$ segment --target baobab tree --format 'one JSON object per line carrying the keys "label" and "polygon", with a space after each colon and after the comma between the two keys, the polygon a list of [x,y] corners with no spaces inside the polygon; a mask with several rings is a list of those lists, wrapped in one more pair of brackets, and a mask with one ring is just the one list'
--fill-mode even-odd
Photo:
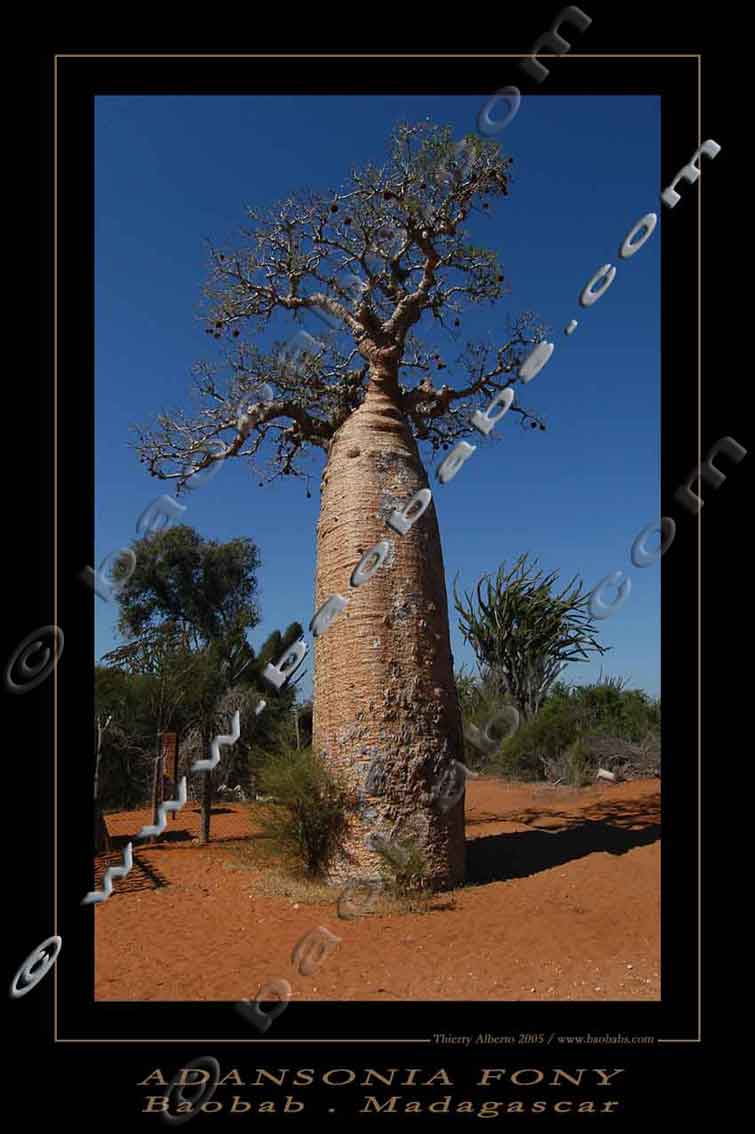
{"label": "baobab tree", "polygon": [[[196,366],[196,387],[204,406],[197,416],[163,411],[154,427],[140,426],[137,450],[153,476],[176,481],[179,493],[202,470],[231,457],[245,458],[261,484],[280,475],[306,477],[307,450],[323,451],[314,609],[336,594],[349,602],[315,641],[313,744],[331,766],[345,773],[356,799],[349,837],[331,873],[336,880],[359,871],[377,875],[377,853],[364,843],[371,831],[389,839],[411,835],[424,853],[435,888],[456,884],[464,878],[464,798],[445,811],[435,803],[431,787],[464,751],[450,644],[447,597],[437,518],[432,503],[402,536],[387,526],[386,519],[429,483],[423,461],[471,432],[469,415],[519,379],[518,370],[545,333],[531,312],[509,320],[500,341],[463,341],[462,318],[472,305],[497,303],[507,291],[496,253],[471,242],[466,225],[508,194],[511,161],[496,143],[471,136],[455,146],[450,128],[426,124],[397,126],[386,163],[353,171],[339,192],[298,192],[269,210],[248,210],[250,223],[236,248],[212,247],[210,276],[205,288],[207,333],[228,343],[221,363]],[[309,312],[328,326],[318,339],[299,331],[298,342],[261,341],[275,335],[285,312],[296,321]],[[379,541],[387,542],[387,556],[366,585],[349,585],[354,566]],[[373,759],[379,768],[379,795],[358,794]],[[545,426],[515,398],[509,409],[527,427]]]}

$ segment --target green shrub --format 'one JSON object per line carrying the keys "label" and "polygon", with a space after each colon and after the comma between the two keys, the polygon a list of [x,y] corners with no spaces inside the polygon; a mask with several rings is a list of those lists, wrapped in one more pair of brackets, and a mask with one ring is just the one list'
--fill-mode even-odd
{"label": "green shrub", "polygon": [[300,751],[286,748],[270,756],[259,772],[259,782],[263,793],[272,797],[274,803],[258,816],[263,829],[281,845],[295,855],[310,876],[319,876],[324,873],[343,840],[348,824],[351,800],[351,794],[346,784],[327,769],[322,759],[309,748]]}
{"label": "green shrub", "polygon": [[379,867],[385,893],[392,897],[408,912],[420,912],[425,909],[431,896],[430,887],[430,868],[425,854],[415,839],[408,837],[386,842],[385,849],[380,851],[381,855]]}
{"label": "green shrub", "polygon": [[[465,672],[463,667],[455,675],[464,728],[463,748],[464,752],[463,763],[472,770],[487,770],[495,761],[504,737],[516,729],[515,707],[513,697],[501,689],[492,674],[484,673],[481,678],[474,678]],[[498,748],[473,743],[469,734],[470,728],[476,728],[484,733],[491,719],[504,709],[514,710],[508,714],[504,714],[490,726],[490,738],[501,739]]]}
{"label": "green shrub", "polygon": [[591,783],[594,778],[596,768],[592,762],[590,750],[582,737],[579,737],[568,746],[563,755],[564,772],[563,776],[564,782],[572,786],[581,787]]}
{"label": "green shrub", "polygon": [[542,709],[529,721],[523,722],[517,732],[503,744],[494,760],[495,765],[503,774],[526,780],[543,778],[542,760],[555,760],[580,734],[580,718],[578,708],[569,697],[548,699]]}
{"label": "green shrub", "polygon": [[610,734],[638,744],[649,731],[660,731],[660,705],[641,690],[626,690],[620,679],[608,678],[595,684],[574,687],[571,697],[578,707],[581,723],[581,731],[588,731],[597,734]]}
{"label": "green shrub", "polygon": [[513,778],[531,780],[544,778],[545,769],[572,784],[581,783],[596,771],[595,746],[585,745],[586,738],[611,737],[637,745],[647,745],[660,735],[660,704],[641,690],[626,690],[621,679],[608,678],[590,685],[570,687],[561,682],[555,685],[541,710],[530,720],[522,723],[516,734],[504,742],[492,761],[497,771]]}

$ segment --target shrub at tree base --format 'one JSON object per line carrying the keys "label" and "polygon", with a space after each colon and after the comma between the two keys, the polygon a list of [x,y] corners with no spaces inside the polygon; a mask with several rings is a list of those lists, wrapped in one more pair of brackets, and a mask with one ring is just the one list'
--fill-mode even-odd
{"label": "shrub at tree base", "polygon": [[433,895],[430,883],[430,872],[426,857],[417,841],[410,836],[391,841],[386,846],[379,864],[379,868],[383,884],[383,892],[400,906],[404,912],[418,913],[427,911]]}
{"label": "shrub at tree base", "polygon": [[593,780],[599,766],[623,778],[654,775],[660,766],[660,705],[640,690],[624,690],[621,681],[610,679],[591,685],[570,688],[560,682],[536,716],[523,724],[515,735],[505,742],[493,760],[493,765],[505,775],[524,780],[557,779],[574,786],[580,786]]}
{"label": "shrub at tree base", "polygon": [[322,760],[310,748],[299,751],[286,748],[270,757],[259,773],[259,782],[263,793],[273,797],[276,803],[261,813],[260,820],[264,831],[299,860],[308,874],[315,876],[324,874],[343,841],[347,827],[351,800],[348,786],[328,770]]}

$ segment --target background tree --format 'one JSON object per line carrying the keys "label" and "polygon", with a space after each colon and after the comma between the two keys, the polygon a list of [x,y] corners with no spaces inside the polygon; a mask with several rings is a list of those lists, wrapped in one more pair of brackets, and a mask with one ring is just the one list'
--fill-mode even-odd
{"label": "background tree", "polygon": [[128,641],[149,642],[149,631],[170,631],[189,649],[195,650],[213,643],[222,643],[223,660],[230,660],[243,644],[246,631],[257,625],[259,618],[256,572],[260,564],[259,551],[251,539],[241,538],[222,543],[204,538],[190,526],[182,524],[152,534],[132,543],[131,547],[136,557],[135,569],[118,593],[119,611],[118,630]]}
{"label": "background tree", "polygon": [[[518,369],[545,331],[528,312],[513,320],[500,342],[462,340],[461,320],[470,306],[503,298],[504,276],[494,251],[474,245],[464,224],[508,194],[511,159],[503,156],[497,143],[470,136],[455,147],[450,127],[399,125],[385,163],[353,171],[339,192],[294,194],[269,210],[248,210],[249,224],[238,247],[213,248],[207,292],[207,333],[229,345],[221,364],[198,364],[195,380],[203,409],[192,418],[180,410],[160,413],[155,429],[140,427],[137,449],[153,476],[176,480],[179,493],[195,473],[219,460],[241,456],[261,483],[279,475],[306,476],[305,452],[320,449],[326,457],[317,540],[316,608],[333,593],[347,593],[349,574],[364,552],[387,537],[393,553],[368,585],[349,592],[350,604],[316,643],[313,745],[334,772],[342,769],[352,788],[361,786],[369,761],[365,751],[380,752],[385,771],[383,796],[369,802],[377,821],[359,816],[332,876],[345,877],[357,862],[377,874],[378,856],[363,845],[369,829],[376,826],[389,836],[410,821],[429,862],[433,886],[461,881],[464,871],[463,799],[445,814],[433,806],[430,786],[463,751],[459,707],[454,684],[444,570],[434,504],[405,536],[393,539],[384,519],[428,483],[419,448],[429,457],[470,431],[469,413],[518,380]],[[284,315],[317,314],[332,331],[293,360],[278,341],[265,351],[259,338],[268,328],[274,335]],[[509,412],[531,427],[545,426],[515,400]],[[425,338],[414,332],[422,322]]]}
{"label": "background tree", "polygon": [[[136,641],[117,648],[102,658],[125,683],[125,704],[138,702],[139,719],[123,713],[118,729],[120,746],[137,756],[137,782],[141,785],[139,803],[144,799],[144,764],[150,765],[149,777],[158,789],[157,795],[161,797],[162,732],[175,731],[179,740],[186,729],[210,717],[225,687],[218,651],[210,646],[193,651],[189,649],[184,636],[176,634],[174,626],[153,628]],[[209,837],[209,821],[210,793],[207,798],[206,812],[203,816],[203,833],[205,840]],[[157,822],[158,797],[153,795],[153,823]]]}
{"label": "background tree", "polygon": [[603,654],[608,650],[595,639],[593,620],[588,611],[590,593],[584,594],[576,575],[558,595],[553,589],[558,576],[556,570],[547,576],[537,569],[537,560],[529,561],[526,553],[507,572],[505,562],[494,576],[485,574],[476,583],[476,594],[466,593],[461,599],[454,584],[455,607],[460,616],[459,626],[466,640],[471,644],[480,665],[497,678],[500,688],[510,693],[519,712],[528,720],[535,715],[566,662],[587,659],[590,650]]}
{"label": "background tree", "polygon": [[[134,672],[151,674],[155,731],[155,757],[159,757],[159,733],[169,728],[194,727],[202,751],[194,758],[207,758],[211,739],[218,733],[218,702],[233,680],[232,664],[246,651],[246,633],[260,621],[256,598],[259,552],[251,539],[237,539],[222,543],[205,539],[186,524],[153,533],[131,544],[137,561],[133,572],[117,594],[119,605],[118,630],[128,641],[105,658],[113,664],[128,667]],[[209,841],[213,787],[217,770],[203,772],[201,841]],[[254,718],[245,714],[242,728],[253,730]],[[231,722],[226,719],[220,727],[227,734]]]}
{"label": "background tree", "polygon": [[[227,731],[236,710],[241,713],[241,735],[234,746],[220,746],[220,762],[212,773],[202,773],[212,777],[212,784],[240,785],[245,791],[255,793],[260,769],[270,756],[293,742],[294,730],[292,713],[296,695],[295,685],[288,685],[277,696],[262,678],[262,672],[266,664],[280,656],[281,652],[302,636],[302,625],[293,622],[285,632],[272,631],[257,654],[249,642],[239,651],[229,670],[216,667],[216,673],[223,675],[223,689],[216,703],[209,706],[206,715],[210,722],[210,736]],[[202,724],[203,716],[199,713],[189,727],[182,743],[182,757],[189,767],[195,760],[207,757]],[[265,709],[258,715],[256,711],[261,701],[265,702]]]}
{"label": "background tree", "polygon": [[110,851],[110,841],[108,831],[99,797],[99,773],[102,755],[102,743],[104,735],[112,722],[112,714],[104,715],[99,713],[95,719],[95,763],[94,786],[95,816],[95,850],[98,854]]}
{"label": "background tree", "polygon": [[[100,811],[141,806],[149,798],[151,769],[154,756],[154,721],[150,687],[154,680],[154,676],[133,674],[107,665],[97,665],[95,669],[95,719],[111,722],[102,732],[100,740],[99,763],[95,754],[95,767],[97,798]],[[95,734],[95,753],[97,748],[97,738]]]}

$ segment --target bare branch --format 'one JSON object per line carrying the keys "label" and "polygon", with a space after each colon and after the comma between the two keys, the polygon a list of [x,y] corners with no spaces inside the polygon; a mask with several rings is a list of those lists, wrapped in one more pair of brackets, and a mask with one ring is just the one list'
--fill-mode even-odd
{"label": "bare branch", "polygon": [[[246,458],[256,475],[264,452],[270,460],[261,479],[284,475],[302,476],[301,460],[312,447],[327,451],[333,434],[361,403],[371,376],[396,368],[401,405],[418,438],[438,449],[468,430],[473,399],[492,395],[517,381],[516,371],[540,333],[531,314],[521,315],[501,347],[469,343],[454,364],[460,380],[435,386],[432,374],[449,367],[438,348],[419,343],[413,330],[423,319],[453,341],[467,308],[504,297],[504,275],[494,251],[474,245],[463,226],[470,215],[487,213],[494,200],[508,195],[510,159],[503,156],[497,143],[470,136],[455,145],[450,126],[398,125],[386,164],[352,171],[345,186],[328,194],[309,192],[296,193],[266,210],[247,208],[248,221],[238,248],[210,247],[210,274],[205,289],[206,334],[228,344],[221,364],[200,363],[195,369],[195,390],[202,408],[192,416],[179,410],[161,412],[154,427],[136,427],[138,453],[153,475],[187,488],[198,474],[231,457]],[[301,319],[318,319],[329,327],[313,332],[295,359],[281,341],[263,349],[261,337],[278,334],[281,319],[292,319],[306,342]],[[544,425],[516,402],[510,409],[528,425]],[[265,384],[270,386],[270,397],[260,395]]]}

